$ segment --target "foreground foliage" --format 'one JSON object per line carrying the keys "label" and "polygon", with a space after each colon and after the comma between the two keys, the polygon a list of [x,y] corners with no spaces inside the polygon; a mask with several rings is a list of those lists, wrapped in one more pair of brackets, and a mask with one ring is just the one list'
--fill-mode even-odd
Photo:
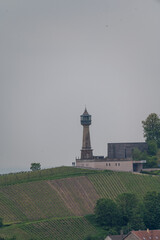
{"label": "foreground foliage", "polygon": [[108,199],[99,199],[96,204],[95,210],[94,212],[97,223],[103,227],[107,228],[111,231],[117,231],[116,234],[119,234],[120,230],[123,230],[124,234],[131,230],[140,230],[138,229],[144,230],[148,228],[152,230],[159,229],[160,225],[159,218],[160,220],[160,193],[152,192],[148,192],[144,197],[143,203],[139,201],[135,194],[125,193],[119,195],[115,201]]}
{"label": "foreground foliage", "polygon": [[152,229],[160,229],[160,193],[153,192],[149,192],[145,195],[144,200],[144,222],[147,227],[147,228]]}
{"label": "foreground foliage", "polygon": [[108,226],[112,228],[113,227],[117,226],[120,219],[119,218],[120,215],[116,204],[113,200],[109,199],[99,199],[96,204],[95,210],[95,214],[97,222],[101,224],[100,225],[104,226]]}

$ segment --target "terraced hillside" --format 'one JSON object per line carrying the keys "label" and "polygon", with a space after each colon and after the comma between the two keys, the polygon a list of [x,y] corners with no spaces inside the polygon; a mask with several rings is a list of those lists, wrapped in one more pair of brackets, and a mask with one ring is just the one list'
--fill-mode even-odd
{"label": "terraced hillside", "polygon": [[13,185],[1,188],[0,191],[1,196],[0,201],[0,214],[5,222],[15,222],[36,220],[49,218],[54,217],[64,217],[72,215],[69,209],[65,205],[64,201],[59,196],[55,190],[51,188],[47,181],[39,181],[35,182]]}
{"label": "terraced hillside", "polygon": [[88,178],[83,176],[84,177],[71,178],[58,180],[48,181],[50,185],[57,193],[63,200],[67,208],[71,211],[73,215],[80,216],[86,215],[87,214],[92,213],[97,200],[99,199],[99,196],[94,188],[93,184],[90,182]]}
{"label": "terraced hillside", "polygon": [[[7,237],[16,236],[17,240],[44,239],[67,239],[71,240],[78,239],[84,239],[89,234],[98,231],[83,217],[87,214],[93,213],[94,207],[97,200],[102,197],[115,199],[118,194],[125,192],[135,193],[141,200],[146,191],[155,191],[160,192],[160,176],[143,175],[128,173],[105,171],[82,171],[72,168],[65,168],[63,171],[64,176],[54,174],[54,181],[52,175],[45,176],[47,180],[41,180],[37,178],[37,180],[20,183],[12,182],[12,185],[2,186],[0,188],[0,215],[6,224],[12,224],[7,227],[0,228],[0,236]],[[68,176],[67,170],[69,170],[69,177]],[[71,173],[73,177],[70,174]]]}
{"label": "terraced hillside", "polygon": [[97,192],[101,198],[107,198],[114,199],[120,194],[125,192],[132,193],[136,194],[139,199],[142,199],[145,194],[149,191],[155,191],[160,192],[160,177],[152,176],[141,174],[137,174],[126,172],[115,172],[111,171],[106,173],[98,174],[91,175],[88,177],[94,186]]}
{"label": "terraced hillside", "polygon": [[50,240],[63,240],[65,239],[70,240],[74,239],[75,240],[83,240],[87,235],[96,233],[97,229],[93,226],[83,217],[78,217],[76,218],[72,218],[52,219],[50,220],[31,223],[23,224],[6,228],[3,228],[0,232],[0,236],[3,237],[10,237],[17,236],[17,239],[26,240],[32,239],[41,240],[45,240],[43,239]]}

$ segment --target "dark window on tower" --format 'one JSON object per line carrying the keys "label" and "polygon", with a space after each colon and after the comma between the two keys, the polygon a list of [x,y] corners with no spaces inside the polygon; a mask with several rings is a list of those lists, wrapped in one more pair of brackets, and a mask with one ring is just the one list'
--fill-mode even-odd
{"label": "dark window on tower", "polygon": [[125,158],[127,158],[126,147],[125,149]]}

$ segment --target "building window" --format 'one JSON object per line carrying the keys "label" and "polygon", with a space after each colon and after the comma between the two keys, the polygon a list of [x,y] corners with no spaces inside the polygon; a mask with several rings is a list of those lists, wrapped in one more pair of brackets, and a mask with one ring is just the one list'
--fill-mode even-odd
{"label": "building window", "polygon": [[110,167],[110,162],[109,165]]}
{"label": "building window", "polygon": [[118,163],[118,166],[120,166],[120,163]]}
{"label": "building window", "polygon": [[115,163],[115,166],[117,166],[117,163]]}
{"label": "building window", "polygon": [[106,163],[106,166],[108,166],[108,163]]}

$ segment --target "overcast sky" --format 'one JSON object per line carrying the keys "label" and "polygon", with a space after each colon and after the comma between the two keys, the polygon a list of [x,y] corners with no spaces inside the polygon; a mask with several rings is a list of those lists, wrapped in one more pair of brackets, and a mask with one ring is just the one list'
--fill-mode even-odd
{"label": "overcast sky", "polygon": [[90,128],[91,142],[95,155],[107,155],[107,142],[128,142],[144,141],[141,121],[146,119],[149,114],[154,112],[160,115],[160,0],[0,0],[0,138],[0,173],[15,171],[29,170],[31,162],[40,162],[43,168],[65,165],[70,165],[79,156],[82,145],[82,127],[80,123],[80,115],[84,112],[85,104],[92,117],[92,124]]}

